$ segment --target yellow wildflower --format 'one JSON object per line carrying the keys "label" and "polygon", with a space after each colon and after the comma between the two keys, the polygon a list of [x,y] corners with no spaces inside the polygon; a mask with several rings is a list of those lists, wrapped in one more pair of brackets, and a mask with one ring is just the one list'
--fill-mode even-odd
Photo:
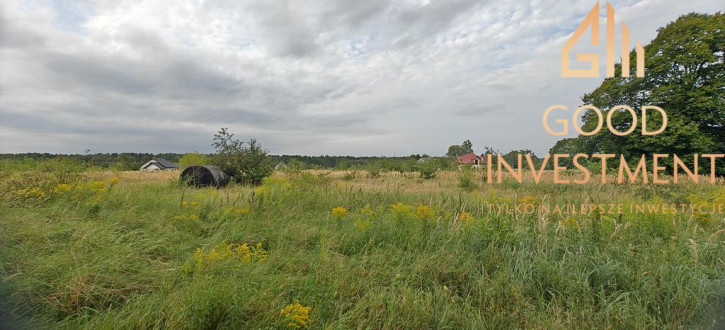
{"label": "yellow wildflower", "polygon": [[95,189],[96,189],[100,188],[105,187],[106,183],[102,181],[95,181],[91,183],[91,187]]}
{"label": "yellow wildflower", "polygon": [[45,192],[43,191],[39,188],[35,187],[36,188],[27,188],[19,190],[14,191],[13,193],[19,196],[26,198],[41,198],[45,196]]}
{"label": "yellow wildflower", "polygon": [[416,209],[415,213],[415,217],[419,219],[424,220],[433,219],[434,215],[434,211],[432,207],[420,204],[419,204]]}
{"label": "yellow wildflower", "polygon": [[332,217],[338,220],[342,218],[346,215],[347,215],[348,211],[346,208],[342,207],[336,207],[332,209],[331,212]]}
{"label": "yellow wildflower", "polygon": [[254,262],[262,262],[269,258],[269,253],[262,246],[261,242],[251,246],[246,243],[240,244],[223,244],[207,253],[205,253],[199,248],[197,248],[191,259],[186,262],[181,268],[188,274],[195,272],[198,273],[206,270],[217,262],[231,260],[237,260],[243,264],[250,264]]}
{"label": "yellow wildflower", "polygon": [[254,254],[257,260],[259,261],[263,261],[267,259],[268,259],[269,255],[268,251],[265,250],[262,245],[262,242],[258,242],[254,250]]}
{"label": "yellow wildflower", "polygon": [[370,204],[366,204],[362,209],[359,210],[360,214],[366,217],[372,217],[374,214],[374,212],[371,207]]}
{"label": "yellow wildflower", "polygon": [[207,257],[208,261],[213,262],[217,261],[222,260],[222,256],[215,250],[217,249],[212,249],[206,257]]}
{"label": "yellow wildflower", "polygon": [[113,177],[109,179],[108,182],[113,185],[117,184],[119,182],[119,178],[117,177]]}
{"label": "yellow wildflower", "polygon": [[561,220],[558,222],[560,226],[563,226],[569,229],[580,229],[580,227],[578,221],[573,217],[568,217],[568,218]]}
{"label": "yellow wildflower", "polygon": [[540,200],[539,198],[532,196],[526,196],[522,198],[521,197],[520,202],[521,204],[534,205],[539,205],[541,201]]}
{"label": "yellow wildflower", "polygon": [[413,211],[412,210],[412,206],[400,202],[396,202],[398,203],[392,205],[391,208],[393,215],[398,219],[412,215]]}
{"label": "yellow wildflower", "polygon": [[473,217],[470,213],[465,211],[461,211],[461,212],[458,216],[458,220],[462,221],[469,222],[473,221]]}
{"label": "yellow wildflower", "polygon": [[309,320],[309,314],[311,310],[311,307],[305,307],[301,305],[297,300],[294,304],[290,304],[286,306],[280,310],[280,315],[284,317],[288,322],[288,326],[296,328],[306,328],[309,326],[307,324]]}
{"label": "yellow wildflower", "polygon": [[54,187],[53,192],[56,194],[60,194],[72,190],[72,186],[68,184],[58,184]]}

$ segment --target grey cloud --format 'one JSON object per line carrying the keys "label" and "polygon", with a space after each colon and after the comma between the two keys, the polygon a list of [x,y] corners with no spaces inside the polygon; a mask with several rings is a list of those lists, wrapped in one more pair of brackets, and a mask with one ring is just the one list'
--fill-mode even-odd
{"label": "grey cloud", "polygon": [[[210,151],[209,140],[218,127],[227,126],[241,138],[257,137],[271,152],[344,154],[443,153],[449,144],[469,137],[476,145],[490,145],[503,150],[524,147],[544,152],[556,141],[541,128],[540,113],[552,104],[577,105],[580,95],[600,83],[596,80],[561,82],[557,65],[561,43],[593,5],[572,1],[555,4],[465,0],[432,1],[425,5],[396,1],[319,0],[301,3],[293,1],[219,1],[184,5],[148,2],[99,1],[86,22],[77,22],[84,32],[59,29],[48,12],[29,10],[14,0],[4,0],[0,18],[0,126],[5,132],[0,152],[17,151],[79,152],[88,147],[95,151]],[[713,0],[694,0],[686,3],[669,0],[656,18],[645,15],[648,4],[628,8],[640,24],[631,26],[632,38],[644,42],[663,24],[682,13],[716,7]],[[617,9],[637,0],[611,1]],[[515,141],[506,137],[513,126],[517,131]],[[648,26],[647,34],[638,36],[639,26]]]}
{"label": "grey cloud", "polygon": [[351,0],[333,0],[329,1],[331,8],[324,11],[325,18],[322,23],[329,24],[333,24],[353,30],[363,27],[371,20],[385,12],[390,5],[390,1],[380,0],[371,0],[367,1]]}
{"label": "grey cloud", "polygon": [[468,107],[464,107],[455,110],[452,112],[462,117],[474,117],[483,115],[493,111],[496,111],[504,107],[502,104],[491,104],[487,105],[475,105]]}
{"label": "grey cloud", "polygon": [[36,60],[43,62],[59,85],[74,86],[83,86],[88,89],[106,89],[130,94],[134,94],[146,92],[153,93],[153,86],[149,81],[142,78],[145,70],[128,61],[120,59],[99,58],[75,54],[71,55],[56,53],[49,53],[38,56]]}
{"label": "grey cloud", "polygon": [[470,11],[478,6],[482,6],[485,2],[474,0],[455,0],[453,1],[443,1],[433,2],[424,6],[410,6],[399,9],[391,19],[399,26],[400,31],[395,43],[404,47],[408,46],[422,38],[428,38],[432,35],[445,30],[454,22],[457,17]]}
{"label": "grey cloud", "polygon": [[[269,46],[274,53],[283,56],[295,56],[300,57],[310,55],[319,51],[319,46],[317,43],[317,31],[314,31],[310,21],[311,17],[307,17],[306,13],[299,8],[296,10],[292,8],[295,3],[287,0],[284,4],[269,2],[258,2],[250,6],[254,13],[261,29],[262,34],[260,42]],[[296,3],[298,6],[302,3]]]}
{"label": "grey cloud", "polygon": [[2,10],[0,10],[0,49],[7,48],[21,48],[42,47],[48,39],[42,35],[21,29],[16,28],[15,24],[10,24],[10,18],[6,17]]}

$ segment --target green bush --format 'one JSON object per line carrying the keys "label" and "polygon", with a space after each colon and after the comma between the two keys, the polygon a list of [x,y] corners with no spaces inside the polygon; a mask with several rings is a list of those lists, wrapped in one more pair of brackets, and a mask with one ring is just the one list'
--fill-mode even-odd
{"label": "green bush", "polygon": [[439,168],[438,162],[432,159],[426,159],[422,162],[417,164],[417,169],[421,178],[426,179],[432,179],[436,177],[436,174]]}
{"label": "green bush", "polygon": [[233,181],[244,184],[256,185],[260,185],[265,177],[269,176],[273,171],[273,167],[265,149],[254,139],[250,139],[247,143],[234,139],[232,134],[228,132],[226,128],[222,128],[214,137],[213,145],[217,151],[213,158],[214,164],[220,167],[225,173],[229,174]]}
{"label": "green bush", "polygon": [[472,191],[478,188],[477,184],[475,183],[473,169],[464,169],[459,172],[458,179],[458,186],[463,189],[467,191]]}

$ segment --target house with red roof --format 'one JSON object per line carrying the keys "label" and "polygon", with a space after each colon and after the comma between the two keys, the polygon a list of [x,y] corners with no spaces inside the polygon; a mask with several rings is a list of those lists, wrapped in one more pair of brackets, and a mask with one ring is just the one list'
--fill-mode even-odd
{"label": "house with red roof", "polygon": [[466,154],[461,156],[457,156],[457,162],[459,167],[462,165],[470,165],[474,167],[474,168],[478,168],[480,164],[482,164],[486,162],[486,157],[483,155],[479,156],[472,152],[470,152]]}

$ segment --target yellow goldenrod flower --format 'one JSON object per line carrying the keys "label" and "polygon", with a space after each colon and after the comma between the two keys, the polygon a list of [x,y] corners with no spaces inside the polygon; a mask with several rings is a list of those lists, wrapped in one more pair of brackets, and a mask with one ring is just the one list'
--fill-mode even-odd
{"label": "yellow goldenrod flower", "polygon": [[374,214],[374,212],[371,207],[370,204],[366,204],[362,209],[359,210],[360,214],[366,217],[372,217]]}
{"label": "yellow goldenrod flower", "polygon": [[245,207],[241,208],[228,207],[227,210],[228,213],[238,214],[241,215],[249,213],[250,209]]}
{"label": "yellow goldenrod flower", "polygon": [[413,215],[413,210],[412,206],[400,202],[396,202],[398,203],[391,205],[391,209],[394,216],[399,219]]}
{"label": "yellow goldenrod flower", "polygon": [[473,217],[469,212],[463,211],[458,215],[458,220],[463,221],[469,222],[473,220]]}
{"label": "yellow goldenrod flower", "polygon": [[39,188],[35,187],[36,188],[27,188],[19,190],[13,191],[13,193],[21,197],[28,198],[41,198],[45,196],[45,192]]}
{"label": "yellow goldenrod flower", "polygon": [[534,205],[539,205],[541,201],[540,200],[539,198],[532,196],[526,196],[522,198],[521,197],[520,202],[521,204]]}
{"label": "yellow goldenrod flower", "polygon": [[53,192],[56,194],[60,194],[71,191],[72,190],[72,186],[68,184],[58,184],[54,187]]}
{"label": "yellow goldenrod flower", "polygon": [[222,256],[220,256],[216,249],[212,249],[207,255],[207,259],[211,262],[222,260]]}
{"label": "yellow goldenrod flower", "polygon": [[573,217],[568,217],[568,218],[558,221],[559,225],[565,227],[569,229],[580,229],[580,227],[578,221]]}
{"label": "yellow goldenrod flower", "polygon": [[434,217],[434,211],[432,207],[420,204],[419,204],[416,209],[415,213],[415,217],[422,220],[426,220],[433,219]]}
{"label": "yellow goldenrod flower", "polygon": [[207,253],[205,253],[199,248],[197,248],[191,259],[186,262],[181,268],[188,274],[194,272],[199,273],[212,267],[215,263],[228,260],[237,260],[242,264],[249,264],[257,262],[261,262],[267,259],[269,255],[267,251],[262,246],[261,242],[251,246],[246,243],[240,244],[223,244]]}
{"label": "yellow goldenrod flower", "polygon": [[332,209],[331,212],[332,217],[338,220],[342,218],[346,215],[347,215],[348,211],[346,208],[342,207],[336,207]]}
{"label": "yellow goldenrod flower", "polygon": [[297,300],[294,304],[290,304],[286,306],[280,310],[280,315],[284,317],[288,322],[288,326],[296,328],[308,328],[309,314],[312,307],[305,307],[301,305]]}

